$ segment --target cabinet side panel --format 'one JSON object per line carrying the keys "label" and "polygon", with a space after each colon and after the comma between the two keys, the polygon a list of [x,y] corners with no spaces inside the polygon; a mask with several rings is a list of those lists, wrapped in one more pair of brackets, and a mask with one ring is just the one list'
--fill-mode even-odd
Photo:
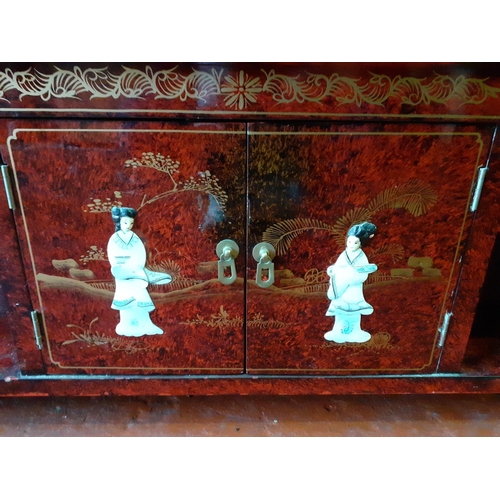
{"label": "cabinet side panel", "polygon": [[[32,309],[30,298],[27,290],[25,276],[21,260],[12,213],[8,206],[5,190],[0,188],[0,232],[2,236],[0,240],[0,252],[2,256],[0,260],[0,375],[4,377],[12,375],[21,370],[37,371],[43,367],[40,351],[37,348],[34,340],[30,314]],[[6,157],[2,148],[0,152],[4,160]]]}
{"label": "cabinet side panel", "polygon": [[497,135],[490,159],[489,168],[475,219],[467,253],[459,290],[454,310],[453,325],[448,334],[444,348],[439,368],[440,372],[459,371],[465,353],[477,306],[481,287],[484,281],[488,264],[496,238],[500,231],[500,142]]}

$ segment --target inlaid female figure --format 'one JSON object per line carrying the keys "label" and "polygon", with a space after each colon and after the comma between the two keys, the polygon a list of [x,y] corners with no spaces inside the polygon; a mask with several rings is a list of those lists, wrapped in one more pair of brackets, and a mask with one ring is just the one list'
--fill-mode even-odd
{"label": "inlaid female figure", "polygon": [[[156,309],[147,290],[150,280],[148,276],[150,272],[145,268],[146,260],[146,251],[144,245],[140,239],[132,230],[137,212],[133,208],[113,207],[111,213],[115,226],[115,232],[109,240],[107,248],[108,259],[111,266],[111,272],[115,279],[116,288],[111,308],[120,311],[120,321],[116,327],[116,333],[120,335],[138,337],[136,336],[162,334],[163,330],[153,324],[148,313]],[[169,283],[172,278],[165,273],[160,281],[155,275],[157,284]]]}
{"label": "inlaid female figure", "polygon": [[327,332],[323,337],[327,340],[339,343],[352,342],[361,343],[366,342],[372,337],[369,333],[361,329],[361,315],[369,315],[373,313],[373,307],[364,299],[363,290],[363,283],[368,279],[368,274],[377,270],[377,265],[369,263],[365,254],[361,248],[364,243],[374,236],[377,226],[368,222],[352,226],[347,233],[346,248],[340,255],[334,265],[328,267],[327,273],[330,277],[330,286],[327,294],[331,302],[326,314],[328,316],[335,316],[335,322],[332,330]]}

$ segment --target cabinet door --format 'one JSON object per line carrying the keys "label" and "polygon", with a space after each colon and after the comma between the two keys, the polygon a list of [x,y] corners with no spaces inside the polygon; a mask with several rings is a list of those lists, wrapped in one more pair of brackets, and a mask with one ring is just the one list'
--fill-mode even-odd
{"label": "cabinet door", "polygon": [[[247,366],[251,373],[421,373],[435,371],[440,353],[440,331],[453,309],[465,244],[472,225],[470,206],[480,166],[486,161],[492,133],[492,129],[467,126],[419,124],[324,125],[312,126],[255,124],[250,127],[249,150],[249,174],[250,218],[248,254],[248,280]],[[274,284],[268,287],[268,270],[262,274],[260,286],[255,279],[256,262],[252,253],[255,245],[265,241],[274,247]],[[373,238],[361,239],[361,251],[345,253],[348,229],[363,222],[370,222],[377,228]]]}
{"label": "cabinet door", "polygon": [[[5,149],[14,176],[17,207],[15,217],[31,300],[41,327],[44,360],[50,373],[210,373],[240,373],[244,368],[244,278],[246,134],[243,124],[168,124],[157,122],[82,122],[11,122]],[[227,262],[236,257],[233,276],[225,267],[222,276],[237,278],[229,285],[219,281],[216,247],[228,238],[243,249],[238,258],[234,251],[229,252]],[[133,240],[118,238],[111,214],[111,207],[134,208],[137,216],[120,215],[133,220]]]}

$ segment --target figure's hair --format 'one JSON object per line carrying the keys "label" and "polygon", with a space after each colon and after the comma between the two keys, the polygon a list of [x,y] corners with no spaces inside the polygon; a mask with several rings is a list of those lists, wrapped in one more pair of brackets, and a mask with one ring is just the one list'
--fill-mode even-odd
{"label": "figure's hair", "polygon": [[369,222],[365,222],[353,226],[348,230],[347,236],[353,236],[358,237],[362,245],[366,243],[375,233],[377,229],[375,225]]}
{"label": "figure's hair", "polygon": [[115,232],[120,231],[120,221],[122,217],[129,217],[133,219],[137,216],[137,212],[135,209],[126,207],[112,207],[111,211],[111,215],[115,226]]}

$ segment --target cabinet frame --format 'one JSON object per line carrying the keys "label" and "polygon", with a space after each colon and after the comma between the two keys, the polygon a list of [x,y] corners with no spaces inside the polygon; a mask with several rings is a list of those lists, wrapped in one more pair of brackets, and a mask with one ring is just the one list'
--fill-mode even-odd
{"label": "cabinet frame", "polygon": [[[492,64],[427,66],[422,64],[389,64],[375,68],[393,85],[390,91],[380,93],[375,101],[368,99],[370,65],[322,64],[281,66],[268,64],[229,64],[212,67],[205,65],[180,65],[177,73],[185,78],[185,94],[169,101],[160,89],[138,101],[121,89],[117,96],[95,94],[96,90],[82,84],[77,102],[73,96],[56,93],[53,87],[38,95],[19,85],[8,84],[0,105],[0,152],[3,162],[7,163],[4,144],[11,123],[26,119],[118,119],[207,120],[246,121],[258,119],[271,122],[296,121],[325,121],[342,123],[346,121],[424,122],[497,125],[500,121],[500,70]],[[464,371],[462,363],[468,344],[468,332],[478,300],[476,290],[484,278],[496,235],[499,231],[500,209],[497,201],[500,190],[500,144],[497,136],[492,145],[488,175],[479,207],[474,217],[474,230],[467,244],[468,256],[476,256],[460,276],[460,286],[454,320],[459,326],[450,332],[440,355],[440,374],[414,375],[332,376],[314,375],[294,376],[236,375],[187,378],[182,376],[128,377],[126,382],[106,380],[98,376],[81,377],[44,375],[45,366],[33,338],[30,311],[25,305],[29,298],[12,215],[8,208],[5,192],[0,193],[0,226],[3,236],[0,247],[5,258],[0,266],[1,289],[4,312],[0,317],[0,375],[11,383],[0,384],[1,394],[217,394],[301,394],[324,393],[338,394],[371,392],[390,393],[413,392],[500,392],[497,376],[478,371]],[[343,94],[325,93],[312,99],[303,85],[310,73],[323,75],[332,82],[337,74],[347,86]],[[206,87],[210,100],[204,102],[200,94],[187,92],[189,82],[194,85],[193,71],[205,76],[207,85],[210,81],[206,75],[219,75],[219,87]],[[171,70],[156,64],[131,64],[139,78]],[[21,74],[30,65],[16,64],[0,70],[14,82],[16,73]],[[439,98],[429,90],[446,82],[451,83],[452,91],[444,98]],[[481,77],[490,77],[477,83],[477,94],[469,94],[470,99],[461,97],[460,90],[473,88],[474,76]],[[408,82],[414,82],[423,97],[407,98]],[[301,91],[285,98],[286,83],[296,82]],[[239,75],[246,90],[240,96],[231,79]],[[40,64],[38,70],[53,77],[57,73],[50,65]],[[283,85],[273,94],[262,85],[263,81]],[[62,69],[70,80],[77,77],[72,67],[62,64]],[[109,74],[124,74],[124,65],[112,65]],[[267,76],[252,88],[251,81],[262,73]],[[346,100],[347,91],[359,92],[351,101]],[[254,96],[258,102],[251,110],[252,100],[247,96]],[[459,89],[460,74],[467,75]],[[30,375],[23,374],[26,366],[30,366]]]}

